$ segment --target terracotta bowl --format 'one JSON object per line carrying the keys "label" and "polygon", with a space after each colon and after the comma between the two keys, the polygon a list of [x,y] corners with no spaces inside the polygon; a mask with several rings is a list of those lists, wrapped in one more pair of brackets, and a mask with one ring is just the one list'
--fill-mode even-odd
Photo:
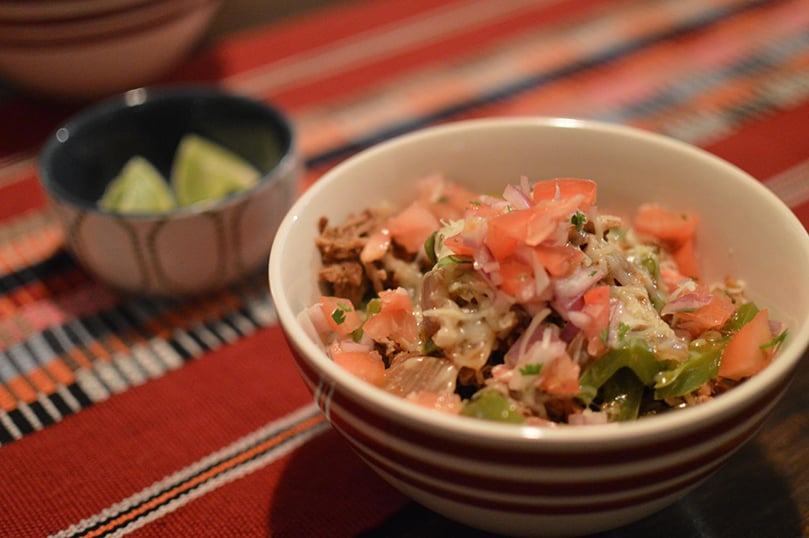
{"label": "terracotta bowl", "polygon": [[[63,224],[67,248],[84,268],[101,280],[125,292],[153,295],[187,295],[219,288],[240,279],[266,263],[274,233],[296,194],[300,168],[292,125],[282,112],[267,104],[212,88],[193,87],[133,90],[87,108],[58,128],[46,143],[40,155],[40,179],[46,193]],[[115,177],[129,158],[138,154],[150,160],[167,178],[179,139],[192,132],[215,141],[246,159],[264,174],[256,186],[208,205],[183,207],[168,214],[142,215],[123,215],[100,210],[96,205],[109,181]]]}
{"label": "terracotta bowl", "polygon": [[[784,392],[809,342],[809,241],[805,229],[785,205],[757,181],[735,167],[694,147],[647,132],[608,124],[563,119],[513,118],[459,122],[411,133],[367,150],[329,171],[295,203],[277,232],[269,266],[269,280],[279,319],[303,377],[329,421],[365,461],[388,482],[423,505],[464,524],[499,533],[519,535],[580,535],[622,526],[666,507],[695,488],[755,434]],[[625,215],[645,201],[664,201],[667,205],[697,212],[702,220],[697,240],[705,276],[712,280],[735,274],[748,282],[750,297],[788,325],[790,334],[778,358],[759,375],[703,405],[626,423],[545,428],[493,423],[426,410],[365,383],[337,366],[298,321],[298,315],[320,295],[316,277],[320,263],[314,240],[321,215],[337,223],[351,212],[386,201],[400,203],[413,197],[414,180],[437,170],[479,192],[497,192],[526,174],[532,181],[557,177],[587,177],[599,182],[599,208]]]}

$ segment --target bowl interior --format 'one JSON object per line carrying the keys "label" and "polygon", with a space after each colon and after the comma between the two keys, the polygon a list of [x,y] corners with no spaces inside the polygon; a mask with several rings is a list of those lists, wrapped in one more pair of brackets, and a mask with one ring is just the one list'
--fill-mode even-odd
{"label": "bowl interior", "polygon": [[43,185],[53,195],[87,209],[93,209],[110,180],[116,176],[129,158],[138,154],[149,160],[167,179],[179,141],[185,134],[194,133],[207,138],[240,155],[262,172],[265,177],[293,148],[293,133],[289,122],[281,112],[269,106],[243,97],[225,94],[212,88],[177,88],[173,89],[137,89],[85,109],[57,130],[45,145],[40,156],[40,172]]}
{"label": "bowl interior", "polygon": [[[297,314],[315,301],[320,292],[315,282],[320,257],[314,245],[318,220],[324,216],[335,222],[360,209],[387,201],[398,204],[414,196],[414,180],[437,171],[480,192],[501,193],[504,186],[526,175],[530,181],[560,177],[585,177],[599,182],[598,203],[600,210],[629,217],[641,203],[655,201],[676,210],[691,210],[700,216],[697,244],[704,277],[710,282],[734,275],[748,283],[749,297],[788,325],[791,332],[778,360],[762,374],[725,395],[726,405],[752,391],[757,391],[794,368],[809,342],[809,288],[804,283],[809,270],[809,243],[805,229],[785,205],[757,181],[735,167],[691,146],[635,129],[594,122],[559,119],[513,118],[461,122],[418,132],[380,145],[350,159],[325,175],[298,200],[281,225],[274,244],[270,264],[270,282],[280,320],[288,334],[320,372],[379,404],[448,427],[444,418],[427,418],[427,412],[404,410],[409,404],[392,403],[382,391],[371,391],[348,378],[325,356],[294,319]],[[669,420],[683,411],[644,421]]]}

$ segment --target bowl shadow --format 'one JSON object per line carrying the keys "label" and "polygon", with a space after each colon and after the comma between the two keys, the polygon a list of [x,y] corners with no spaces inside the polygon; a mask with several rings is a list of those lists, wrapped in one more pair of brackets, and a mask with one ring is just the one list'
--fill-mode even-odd
{"label": "bowl shadow", "polygon": [[319,536],[340,537],[357,536],[367,529],[376,527],[408,504],[408,500],[380,478],[367,466],[334,429],[330,428],[295,450],[278,483],[275,495],[269,508],[268,534],[276,537]]}

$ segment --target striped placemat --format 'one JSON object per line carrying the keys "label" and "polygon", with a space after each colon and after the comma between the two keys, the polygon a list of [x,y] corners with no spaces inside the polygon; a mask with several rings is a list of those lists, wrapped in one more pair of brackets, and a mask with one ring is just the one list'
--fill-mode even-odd
{"label": "striped placemat", "polygon": [[[590,118],[636,125],[705,147],[803,102],[809,97],[809,10],[803,1],[683,0],[544,2],[528,1],[492,2],[480,1],[414,4],[409,12],[391,2],[364,10],[362,17],[332,20],[330,26],[346,24],[314,40],[304,39],[328,18],[301,21],[291,42],[278,52],[286,31],[250,33],[226,42],[182,66],[169,82],[207,81],[262,99],[270,99],[288,109],[298,129],[309,182],[347,156],[378,141],[426,125],[476,116],[549,114]],[[263,272],[236,287],[188,301],[124,298],[91,279],[61,249],[61,231],[35,194],[35,147],[0,154],[0,198],[34,199],[31,207],[0,208],[0,286],[0,444],[8,443],[133,386],[142,384],[275,321]],[[809,150],[794,161],[765,182],[803,217],[809,200]],[[46,108],[35,116],[40,140],[70,108]],[[224,73],[208,81],[204,69],[214,58],[225,64]],[[0,104],[14,118],[15,99]]]}

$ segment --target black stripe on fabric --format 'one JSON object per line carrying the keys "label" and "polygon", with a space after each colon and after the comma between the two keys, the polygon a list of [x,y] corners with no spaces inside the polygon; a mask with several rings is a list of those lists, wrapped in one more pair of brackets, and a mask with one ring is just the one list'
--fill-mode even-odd
{"label": "black stripe on fabric", "polygon": [[80,537],[92,532],[116,519],[122,519],[120,523],[115,524],[96,536],[109,536],[114,535],[129,526],[163,507],[179,496],[186,495],[200,488],[212,480],[229,473],[289,444],[308,432],[310,428],[305,429],[285,439],[278,444],[274,444],[222,472],[215,473],[197,484],[176,494],[169,496],[153,506],[130,519],[121,517],[144,505],[190,482],[225,462],[236,459],[239,455],[250,451],[255,447],[296,427],[303,422],[311,419],[312,415],[306,415],[287,427],[271,433],[241,448],[238,452],[229,454],[217,459],[181,481],[172,482],[148,497],[122,511],[112,513],[102,520],[97,521],[94,525],[70,536]]}
{"label": "black stripe on fabric", "polygon": [[80,336],[76,332],[74,328],[72,327],[72,323],[80,323],[80,318],[75,318],[65,323],[60,326],[66,336],[74,348],[84,349],[84,343]]}
{"label": "black stripe on fabric", "polygon": [[170,346],[183,361],[183,362],[187,362],[195,356],[176,340],[177,339],[172,338],[167,341]]}
{"label": "black stripe on fabric", "polygon": [[758,0],[744,5],[720,7],[707,12],[702,16],[657,33],[642,37],[632,42],[617,45],[593,56],[551,71],[512,82],[492,91],[483,93],[466,101],[443,108],[416,118],[404,120],[392,126],[364,137],[359,138],[344,145],[305,158],[306,168],[318,168],[341,160],[352,154],[389,139],[438,122],[448,120],[456,116],[469,113],[475,109],[517,96],[522,93],[609,63],[653,45],[704,29],[724,19],[744,12],[778,3],[782,3],[787,0]]}
{"label": "black stripe on fabric", "polygon": [[64,417],[71,415],[74,413],[73,409],[68,405],[60,393],[53,393],[48,396],[48,398],[55,407],[61,414],[63,418]]}
{"label": "black stripe on fabric", "polygon": [[80,404],[81,408],[85,408],[90,406],[94,403],[91,399],[77,383],[73,383],[66,388],[74,397]]}
{"label": "black stripe on fabric", "polygon": [[10,443],[15,440],[15,438],[2,422],[0,422],[0,446]]}
{"label": "black stripe on fabric", "polygon": [[46,279],[55,273],[63,272],[76,267],[75,261],[63,250],[61,250],[50,257],[37,263],[16,271],[0,276],[0,290],[7,293],[36,281],[41,281]]}
{"label": "black stripe on fabric", "polygon": [[28,406],[44,426],[50,425],[55,423],[55,418],[50,415],[44,407],[41,402],[37,401],[29,402]]}
{"label": "black stripe on fabric", "polygon": [[210,351],[211,349],[206,342],[199,337],[194,331],[190,330],[185,330],[185,334],[190,338],[204,351]]}
{"label": "black stripe on fabric", "polygon": [[29,421],[19,409],[14,409],[8,412],[9,417],[17,427],[23,435],[26,435],[34,432],[36,430],[33,426]]}
{"label": "black stripe on fabric", "polygon": [[52,349],[55,354],[59,356],[65,355],[67,351],[59,340],[55,335],[51,329],[46,329],[41,332],[41,334],[49,347]]}
{"label": "black stripe on fabric", "polygon": [[221,334],[218,327],[217,328],[218,323],[222,321],[222,319],[218,319],[214,321],[209,320],[202,323],[201,325],[211,333],[219,341],[213,348],[217,348],[224,344],[229,343],[225,336]]}

